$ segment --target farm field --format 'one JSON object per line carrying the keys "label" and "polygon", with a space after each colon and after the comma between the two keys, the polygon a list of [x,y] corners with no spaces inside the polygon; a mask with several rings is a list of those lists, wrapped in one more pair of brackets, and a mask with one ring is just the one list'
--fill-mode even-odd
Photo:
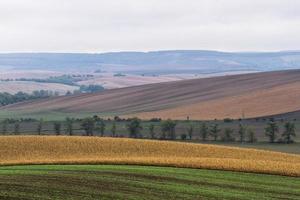
{"label": "farm field", "polygon": [[300,104],[299,100],[300,96],[300,70],[289,70],[283,71],[245,74],[241,75],[233,75],[209,78],[196,79],[144,85],[110,90],[93,94],[85,94],[53,98],[21,103],[0,108],[0,116],[5,117],[36,116],[43,117],[55,112],[61,116],[80,115],[84,114],[87,115],[96,114],[109,117],[120,115],[128,117],[137,116],[141,118],[148,119],[154,117],[160,118],[185,119],[188,117],[193,120],[209,120],[229,118],[249,118],[266,116],[292,112],[300,110]]}
{"label": "farm field", "polygon": [[112,138],[64,136],[2,136],[0,139],[0,165],[48,164],[125,164],[140,165],[163,166],[191,168],[214,169],[233,171],[251,172],[292,176],[300,176],[300,156],[298,155],[275,152],[241,148],[212,145],[185,143],[165,141],[159,141],[136,139]]}
{"label": "farm field", "polygon": [[114,165],[37,165],[33,166],[22,166],[0,167],[0,199],[36,199],[40,200],[49,199],[66,200],[70,199],[75,200],[83,199],[87,200],[98,199],[192,199],[260,199],[298,199],[300,193],[299,189],[300,179],[298,178],[271,175],[253,174],[237,172],[231,172],[212,170],[189,169],[166,167],[134,166]]}
{"label": "farm field", "polygon": [[1,0],[0,6],[0,200],[300,200],[300,0],[242,0],[177,0],[173,1],[145,0],[119,0],[114,1],[96,0]]}
{"label": "farm field", "polygon": [[9,69],[0,69],[0,79],[10,79],[29,78],[36,78],[38,77],[42,79],[48,78],[52,76],[60,76],[64,74],[61,72],[51,70],[51,71],[43,69],[37,70],[39,69],[34,70],[14,69],[7,68]]}
{"label": "farm field", "polygon": [[79,81],[78,84],[83,85],[101,85],[107,89],[112,89],[129,87],[150,84],[168,82],[200,78],[216,77],[220,76],[240,74],[254,73],[257,71],[228,71],[230,72],[210,73],[205,74],[197,73],[186,73],[174,74],[148,75],[144,75],[130,74],[126,73],[121,76],[117,76],[113,73],[93,73],[93,78],[87,79],[89,80]]}
{"label": "farm field", "polygon": [[170,118],[175,119],[183,119],[188,116],[192,119],[223,119],[228,117],[237,119],[240,118],[252,118],[278,114],[300,110],[300,103],[298,99],[300,98],[300,82],[289,84],[286,85],[273,87],[269,89],[259,90],[245,94],[231,96],[188,105],[179,106],[174,108],[166,109],[158,111],[149,112],[134,114],[138,117],[146,119],[150,119],[158,116],[164,119]]}
{"label": "farm field", "polygon": [[[0,71],[0,92],[7,92],[11,94],[14,94],[20,91],[27,93],[37,90],[42,90],[57,91],[64,95],[68,91],[72,92],[79,89],[79,86],[84,85],[100,85],[107,89],[123,88],[126,87],[164,82],[179,81],[179,80],[192,79],[202,77],[201,75],[187,74],[181,74],[177,75],[175,74],[151,76],[146,76],[130,74],[122,74],[122,76],[115,76],[115,73],[84,73],[80,72],[80,71],[68,74],[63,74],[62,72],[35,70],[24,70],[26,71],[18,70],[14,70],[6,72]],[[60,77],[61,82],[57,83],[49,82],[49,77]],[[46,81],[44,82],[39,82],[29,79],[38,79]],[[211,74],[210,76],[218,76],[218,74]],[[62,76],[66,76],[65,79],[61,78]],[[69,76],[74,78],[66,78]],[[72,81],[73,85],[69,85]],[[64,80],[65,82],[61,81]]]}
{"label": "farm field", "polygon": [[[87,80],[78,82],[78,84],[83,85],[102,85],[104,88],[109,89],[121,88],[135,86],[149,84],[166,82],[177,81],[181,80],[198,78],[201,75],[197,76],[193,74],[183,74],[175,75],[177,74],[150,76],[146,76],[130,74],[125,74],[122,76],[115,76],[114,74],[108,73],[101,73],[100,75],[96,74],[92,74],[94,75],[94,77]],[[210,76],[214,76],[213,74]]]}
{"label": "farm field", "polygon": [[34,91],[41,90],[55,91],[62,95],[66,94],[69,91],[73,91],[79,89],[79,87],[77,86],[72,86],[63,84],[55,83],[42,83],[27,81],[12,81],[6,82],[0,81],[0,92],[6,92],[12,94],[14,94],[21,91],[22,92],[30,94]]}

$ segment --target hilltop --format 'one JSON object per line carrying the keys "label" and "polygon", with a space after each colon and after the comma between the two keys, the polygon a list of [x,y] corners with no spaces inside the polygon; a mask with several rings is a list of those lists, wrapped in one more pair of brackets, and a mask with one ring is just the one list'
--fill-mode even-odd
{"label": "hilltop", "polygon": [[296,69],[300,67],[300,52],[294,51],[272,52],[226,52],[199,50],[175,50],[171,51],[134,52],[120,52],[91,54],[85,53],[22,53],[0,54],[0,67],[9,69],[26,70],[31,69],[40,70],[67,71],[71,72],[100,70],[107,71],[134,73],[157,74],[188,73],[210,73],[234,71],[266,71],[292,69]]}
{"label": "hilltop", "polygon": [[245,117],[255,117],[278,114],[296,111],[300,110],[300,70],[289,70],[283,71],[246,74],[178,81],[145,85],[125,88],[108,90],[103,92],[91,94],[84,94],[45,99],[15,104],[0,108],[2,113],[30,115],[55,112],[67,115],[93,114],[94,113],[106,116],[123,115],[138,116],[144,118],[160,117],[165,118],[185,119],[188,115],[193,119],[222,119],[226,117],[234,118]]}

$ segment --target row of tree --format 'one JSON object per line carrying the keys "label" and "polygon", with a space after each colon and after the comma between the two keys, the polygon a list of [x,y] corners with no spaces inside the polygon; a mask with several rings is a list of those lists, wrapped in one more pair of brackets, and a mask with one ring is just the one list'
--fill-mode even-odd
{"label": "row of tree", "polygon": [[19,102],[41,98],[45,98],[53,96],[57,96],[60,94],[57,92],[55,92],[47,90],[36,90],[38,91],[34,91],[30,94],[22,92],[19,92],[15,94],[11,94],[6,92],[2,93],[0,93],[0,105],[2,106]]}
{"label": "row of tree", "polygon": [[[188,139],[193,140],[196,135],[203,141],[206,141],[211,138],[216,141],[232,142],[236,140],[233,128],[225,128],[223,131],[216,123],[209,126],[205,123],[201,123],[199,131],[196,133],[194,124],[190,123],[184,132],[180,133],[180,139],[184,140]],[[66,118],[65,122],[53,122],[53,128],[56,135],[62,134],[62,127],[64,124],[64,133],[72,136],[74,132],[74,123],[79,120],[80,124],[80,130],[84,130],[86,136],[92,136],[96,133],[104,136],[106,129],[106,124],[104,120],[96,116],[94,117],[90,117],[78,120],[71,118]],[[284,130],[279,139],[279,128],[275,121],[270,121],[265,128],[265,134],[269,139],[269,143],[281,142],[288,143],[292,143],[296,133],[295,124],[290,122],[285,123]],[[172,120],[163,120],[158,126],[152,123],[147,127],[149,134],[148,138],[155,139],[167,139],[174,140],[178,138],[176,132],[177,122]],[[140,133],[143,129],[142,122],[139,118],[131,118],[126,124],[126,128],[131,138],[141,138],[144,136]],[[255,133],[252,129],[240,123],[237,132],[239,137],[238,141],[243,143],[248,142],[252,143],[257,141]],[[42,135],[44,121],[42,119],[38,121],[37,130],[38,135]],[[115,137],[117,128],[116,121],[113,121],[110,131],[112,137]],[[19,121],[15,121],[13,134],[20,134],[20,125]],[[8,122],[4,121],[2,124],[2,133],[6,135],[7,131]],[[158,129],[160,130],[158,134]]]}
{"label": "row of tree", "polygon": [[[234,129],[230,128],[225,128],[222,133],[222,129],[220,129],[218,124],[213,124],[209,126],[205,123],[201,123],[200,128],[199,135],[202,141],[207,141],[209,137],[212,137],[214,141],[218,141],[218,139],[225,142],[232,142],[236,140],[234,136]],[[279,132],[279,128],[275,121],[270,121],[265,129],[265,135],[269,138],[269,142],[272,143],[278,142],[291,143],[293,142],[293,138],[296,134],[295,124],[290,122],[285,123],[284,127],[284,131],[283,131],[279,140],[277,140]],[[257,141],[257,139],[254,130],[243,125],[244,124],[239,124],[238,132],[239,138],[239,142],[248,142],[253,143]],[[161,139],[176,139],[175,128],[177,123],[171,120],[161,122],[161,133],[162,131]],[[192,140],[195,131],[194,125],[190,124],[186,132],[181,134],[181,139],[188,139]],[[155,138],[154,128],[154,124],[150,124],[149,130],[151,138]]]}
{"label": "row of tree", "polygon": [[[11,94],[6,92],[0,93],[0,106],[3,106],[16,103],[35,99],[46,98],[55,96],[59,96],[59,92],[57,91],[43,90],[37,90],[30,93],[18,92],[15,94]],[[103,91],[105,90],[103,86],[99,85],[90,85],[84,86],[86,85],[81,85],[79,89],[72,92],[71,91],[67,91],[66,95],[78,94],[83,93],[93,93]]]}

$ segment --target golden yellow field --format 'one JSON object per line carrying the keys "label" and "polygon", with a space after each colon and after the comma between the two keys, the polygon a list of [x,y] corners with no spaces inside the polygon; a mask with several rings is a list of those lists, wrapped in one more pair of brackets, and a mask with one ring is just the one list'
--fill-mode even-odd
{"label": "golden yellow field", "polygon": [[127,164],[180,167],[193,168],[215,169],[226,170],[275,174],[300,177],[300,155],[295,155],[268,151],[210,145],[162,141],[140,140],[117,138],[84,137],[58,136],[2,136],[0,139],[0,165],[42,164]]}

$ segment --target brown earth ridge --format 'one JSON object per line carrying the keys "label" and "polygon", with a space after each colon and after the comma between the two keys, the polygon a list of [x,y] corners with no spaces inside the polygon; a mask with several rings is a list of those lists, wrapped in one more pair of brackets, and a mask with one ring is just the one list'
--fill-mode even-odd
{"label": "brown earth ridge", "polygon": [[59,97],[28,102],[11,105],[1,108],[2,111],[15,111],[25,113],[56,112],[69,113],[97,113],[109,116],[110,115],[137,116],[143,118],[150,118],[154,117],[178,119],[186,119],[188,115],[192,119],[211,119],[238,118],[243,117],[248,118],[280,114],[285,113],[292,112],[300,110],[300,70],[288,70],[284,71],[266,72],[238,75],[231,75],[219,77],[197,79],[177,81],[153,84],[117,89],[108,90],[98,93]]}

